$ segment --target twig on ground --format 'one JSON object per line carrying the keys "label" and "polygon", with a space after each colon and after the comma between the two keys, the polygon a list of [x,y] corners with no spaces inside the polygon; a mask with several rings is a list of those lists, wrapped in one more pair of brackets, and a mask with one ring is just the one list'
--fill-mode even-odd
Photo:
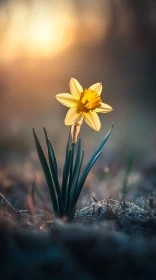
{"label": "twig on ground", "polygon": [[5,202],[16,214],[21,216],[22,217],[24,216],[19,212],[21,211],[16,210],[9,202],[4,196],[4,194],[3,196],[0,192],[0,196],[3,201],[5,201]]}

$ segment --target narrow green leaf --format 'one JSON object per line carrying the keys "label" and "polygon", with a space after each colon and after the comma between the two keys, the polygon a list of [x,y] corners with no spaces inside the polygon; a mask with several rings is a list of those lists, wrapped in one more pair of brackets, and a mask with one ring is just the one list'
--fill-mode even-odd
{"label": "narrow green leaf", "polygon": [[72,143],[71,156],[70,162],[69,175],[68,186],[66,192],[67,200],[65,210],[66,213],[68,211],[70,198],[71,190],[73,175],[73,165],[74,157],[75,145],[76,144]]}
{"label": "narrow green leaf", "polygon": [[84,151],[83,149],[80,161],[78,168],[77,176],[75,182],[72,184],[74,184],[72,188],[73,190],[71,194],[71,196],[69,208],[69,212],[68,212],[70,216],[70,213],[74,213],[73,212],[74,207],[76,210],[76,202],[75,204],[76,198],[76,191],[77,191],[79,176],[81,171],[84,155]]}
{"label": "narrow green leaf", "polygon": [[73,211],[69,211],[68,215],[68,219],[71,220],[72,220],[75,214],[76,210],[76,204],[75,207],[71,210]]}
{"label": "narrow green leaf", "polygon": [[89,162],[86,167],[78,183],[76,192],[74,200],[74,204],[76,204],[82,189],[85,181],[87,177],[87,176],[90,171],[92,167],[99,157],[101,155],[102,151],[99,151],[92,160],[92,161]]}
{"label": "narrow green leaf", "polygon": [[69,171],[70,159],[71,150],[69,149],[70,145],[71,133],[70,131],[69,134],[66,147],[66,154],[63,168],[63,172],[62,187],[62,202],[64,206],[65,204],[66,192],[68,180]]}
{"label": "narrow green leaf", "polygon": [[76,187],[79,179],[79,177],[81,170],[84,157],[84,151],[83,149],[81,157],[78,171],[75,185]]}
{"label": "narrow green leaf", "polygon": [[96,161],[100,155],[102,151],[101,150],[104,145],[107,141],[111,133],[114,126],[114,124],[112,124],[112,128],[110,130],[104,138],[96,150],[93,154],[88,163],[85,169],[84,170],[77,187],[77,191],[76,198],[77,200],[79,196],[82,189],[84,183],[89,172]]}
{"label": "narrow green leaf", "polygon": [[62,201],[61,196],[61,192],[60,185],[58,179],[58,173],[56,173],[56,170],[54,165],[53,160],[52,145],[49,139],[48,140],[48,149],[49,163],[52,175],[53,180],[57,194],[58,198],[59,210],[61,216],[63,213]]}
{"label": "narrow green leaf", "polygon": [[79,138],[78,144],[76,157],[74,165],[73,173],[73,177],[72,179],[74,182],[74,178],[75,179],[77,175],[77,171],[80,163],[81,147],[81,138]]}
{"label": "narrow green leaf", "polygon": [[68,187],[69,179],[70,169],[71,163],[72,151],[70,148],[69,153],[69,158],[68,158],[65,170],[66,174],[65,173],[65,178],[64,185],[62,185],[63,189],[64,191],[65,189],[64,199],[62,195],[62,201],[64,208],[64,212],[66,208],[67,210],[68,196]]}
{"label": "narrow green leaf", "polygon": [[48,164],[43,151],[37,136],[34,129],[33,128],[33,133],[35,141],[36,147],[38,154],[41,165],[45,175],[46,180],[48,185],[51,198],[55,214],[57,215],[59,214],[57,201],[54,187],[51,175]]}
{"label": "narrow green leaf", "polygon": [[92,162],[92,161],[96,155],[100,152],[107,141],[113,129],[114,125],[113,123],[112,126],[110,130],[109,131],[100,144],[96,150],[93,154],[89,162],[88,163],[89,166],[90,162]]}
{"label": "narrow green leaf", "polygon": [[75,188],[75,184],[77,180],[78,174],[80,173],[80,169],[81,165],[80,167],[81,155],[81,138],[79,138],[78,144],[76,157],[75,161],[74,166],[72,177],[72,182],[70,194],[70,205],[71,203],[71,202],[73,194]]}
{"label": "narrow green leaf", "polygon": [[62,214],[62,210],[63,212],[62,206],[61,195],[61,191],[59,183],[58,178],[57,163],[55,154],[53,146],[49,138],[48,139],[48,135],[45,128],[43,128],[44,130],[47,146],[48,151],[49,163],[51,171],[52,178],[55,186],[55,188],[58,198],[59,210],[61,216]]}
{"label": "narrow green leaf", "polygon": [[43,128],[45,135],[47,146],[48,149],[50,145],[50,151],[53,164],[55,170],[55,174],[59,175],[58,174],[58,170],[57,165],[56,155],[52,144],[49,138],[48,137],[46,129],[43,127]]}

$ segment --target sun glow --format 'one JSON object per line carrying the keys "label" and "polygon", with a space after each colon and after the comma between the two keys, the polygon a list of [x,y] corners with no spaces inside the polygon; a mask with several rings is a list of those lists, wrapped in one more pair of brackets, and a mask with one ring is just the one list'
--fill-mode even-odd
{"label": "sun glow", "polygon": [[0,23],[2,39],[0,45],[0,59],[12,60],[19,56],[33,56],[31,57],[42,56],[47,57],[59,54],[62,51],[66,48],[73,42],[74,36],[74,26],[75,26],[71,7],[67,7],[66,5],[67,13],[64,9],[60,9],[58,5],[46,4],[39,1],[35,1],[34,5],[30,6],[23,3],[11,5],[0,11],[0,15],[1,19]]}

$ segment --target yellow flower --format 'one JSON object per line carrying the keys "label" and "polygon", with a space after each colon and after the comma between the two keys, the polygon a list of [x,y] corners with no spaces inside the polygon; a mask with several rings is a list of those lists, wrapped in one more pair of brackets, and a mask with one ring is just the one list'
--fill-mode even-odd
{"label": "yellow flower", "polygon": [[99,118],[97,113],[107,113],[113,110],[110,106],[104,103],[103,104],[100,96],[102,91],[102,85],[103,84],[99,83],[94,84],[87,89],[83,89],[79,82],[75,79],[71,77],[69,85],[71,94],[69,93],[61,93],[56,95],[56,99],[61,103],[66,106],[70,108],[67,113],[65,119],[65,125],[72,125],[77,124],[81,125],[83,121],[83,120],[93,129],[97,131],[99,131],[101,127],[100,119]]}

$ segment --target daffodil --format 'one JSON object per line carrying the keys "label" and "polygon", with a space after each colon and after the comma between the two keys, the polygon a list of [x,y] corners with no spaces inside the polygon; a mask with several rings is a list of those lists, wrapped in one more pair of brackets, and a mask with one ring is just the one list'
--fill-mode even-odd
{"label": "daffodil", "polygon": [[93,84],[93,85],[86,89],[83,89],[79,82],[75,79],[71,77],[69,85],[71,94],[69,93],[61,93],[56,95],[56,99],[61,103],[66,106],[70,108],[67,113],[65,119],[65,125],[69,126],[78,123],[82,123],[83,119],[93,130],[99,131],[101,127],[100,119],[99,118],[97,113],[107,113],[113,110],[112,107],[102,102],[101,96],[102,88],[102,84],[100,83]]}
{"label": "daffodil", "polygon": [[81,146],[81,138],[78,139],[77,148],[75,152],[75,144],[77,141],[78,136],[83,120],[92,128],[97,131],[100,131],[101,124],[97,113],[106,113],[112,111],[111,107],[103,102],[100,96],[102,91],[102,83],[97,83],[86,89],[83,89],[79,82],[75,78],[70,78],[70,93],[62,93],[56,95],[57,100],[69,108],[65,118],[65,125],[71,125],[70,133],[67,141],[63,171],[63,177],[60,184],[58,176],[58,165],[53,145],[48,136],[45,127],[44,129],[45,137],[48,153],[47,152],[48,160],[45,156],[42,147],[34,129],[33,132],[35,143],[39,158],[49,189],[54,211],[57,217],[66,217],[70,220],[73,218],[76,210],[76,205],[86,179],[91,169],[101,154],[103,147],[107,141],[112,131],[114,125],[103,139],[91,157],[83,171],[81,171],[83,165],[84,151]]}

